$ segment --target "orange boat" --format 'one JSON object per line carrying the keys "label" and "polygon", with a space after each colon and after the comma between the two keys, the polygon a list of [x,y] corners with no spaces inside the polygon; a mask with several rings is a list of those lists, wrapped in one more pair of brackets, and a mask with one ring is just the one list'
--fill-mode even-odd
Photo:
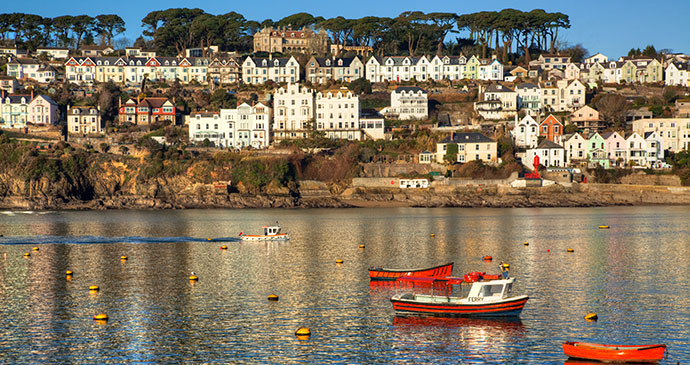
{"label": "orange boat", "polygon": [[443,277],[451,275],[454,263],[450,263],[431,268],[413,269],[399,269],[377,268],[373,267],[369,268],[370,280],[383,280],[394,281],[401,277],[407,276],[422,277]]}
{"label": "orange boat", "polygon": [[575,359],[592,360],[606,362],[627,362],[650,363],[655,363],[663,359],[667,345],[662,344],[646,345],[611,345],[577,342],[565,342],[563,345],[563,352],[570,358]]}

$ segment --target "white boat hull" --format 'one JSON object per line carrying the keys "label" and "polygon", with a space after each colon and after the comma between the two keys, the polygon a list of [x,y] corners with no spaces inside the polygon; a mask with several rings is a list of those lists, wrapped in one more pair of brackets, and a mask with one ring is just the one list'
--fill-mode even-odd
{"label": "white boat hull", "polygon": [[244,241],[285,241],[289,240],[289,236],[286,232],[281,234],[273,235],[244,235],[240,238]]}

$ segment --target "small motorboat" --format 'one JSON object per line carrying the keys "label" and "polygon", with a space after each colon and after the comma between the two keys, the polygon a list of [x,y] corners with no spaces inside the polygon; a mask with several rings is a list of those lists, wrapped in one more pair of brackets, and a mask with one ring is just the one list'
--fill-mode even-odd
{"label": "small motorboat", "polygon": [[263,226],[264,234],[262,235],[245,235],[242,231],[240,234],[241,239],[244,241],[282,241],[289,240],[289,235],[286,233],[281,233],[281,228],[276,221],[276,226]]}
{"label": "small motorboat", "polygon": [[[515,296],[510,295],[515,278],[503,278],[499,275],[492,275],[485,281],[483,273],[476,272],[467,275],[463,278],[455,277],[437,278],[433,281],[439,281],[444,283],[446,287],[444,295],[431,295],[408,293],[395,295],[390,299],[397,315],[437,316],[444,317],[518,317],[529,298],[525,295]],[[460,296],[451,296],[452,286],[460,286]],[[466,296],[463,293],[462,284],[472,283]]]}
{"label": "small motorboat", "polygon": [[563,345],[563,351],[570,359],[591,360],[605,362],[625,362],[648,363],[656,363],[663,359],[666,348],[666,344],[642,345],[613,345],[599,344],[580,342],[565,342]]}
{"label": "small motorboat", "polygon": [[431,268],[409,269],[395,269],[371,267],[369,271],[370,280],[381,280],[394,281],[401,277],[407,276],[422,277],[445,277],[451,275],[454,263],[453,262]]}

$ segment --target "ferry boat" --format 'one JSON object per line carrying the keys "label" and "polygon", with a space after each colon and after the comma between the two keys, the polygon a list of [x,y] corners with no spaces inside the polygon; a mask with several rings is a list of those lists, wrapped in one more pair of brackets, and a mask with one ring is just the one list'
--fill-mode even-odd
{"label": "ferry boat", "polygon": [[243,241],[282,241],[289,240],[289,235],[286,233],[281,233],[281,228],[276,221],[276,226],[263,226],[264,234],[262,235],[245,235],[244,233],[240,233],[240,236]]}
{"label": "ferry boat", "polygon": [[407,269],[395,269],[374,267],[370,267],[368,271],[369,271],[370,280],[375,281],[383,280],[384,281],[395,281],[400,278],[409,276],[418,277],[445,277],[451,275],[454,263],[449,263],[434,267],[429,268]]}
{"label": "ferry boat", "polygon": [[[408,293],[395,295],[390,299],[397,315],[407,315],[453,317],[518,317],[529,298],[525,295],[515,296],[510,295],[515,278],[503,278],[498,275],[484,275],[484,273],[471,273],[462,278],[457,277],[435,278],[419,278],[420,281],[438,281],[446,284],[445,295],[431,295]],[[461,296],[451,296],[452,286],[459,286]],[[472,283],[466,296],[461,294],[464,292],[462,284]],[[413,277],[406,280],[415,280]]]}

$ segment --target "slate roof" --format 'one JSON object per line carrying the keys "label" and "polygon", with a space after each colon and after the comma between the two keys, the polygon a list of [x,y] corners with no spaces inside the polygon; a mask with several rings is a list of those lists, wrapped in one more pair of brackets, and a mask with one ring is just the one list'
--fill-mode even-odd
{"label": "slate roof", "polygon": [[467,133],[453,133],[453,138],[451,141],[451,137],[447,137],[440,141],[440,143],[480,143],[495,142],[494,140],[480,133],[476,132],[471,132]]}
{"label": "slate roof", "polygon": [[428,93],[425,90],[415,86],[413,87],[402,86],[397,88],[394,91],[394,93],[411,92],[416,93],[420,91],[424,93]]}
{"label": "slate roof", "polygon": [[[331,59],[329,58],[319,57],[315,57],[315,59],[317,63],[320,67],[349,67],[352,63],[354,61],[354,57],[344,57]],[[326,65],[326,63],[327,59],[328,60],[332,61],[330,65]],[[338,60],[342,60],[342,65],[338,65]]]}
{"label": "slate roof", "polygon": [[545,139],[535,148],[538,149],[563,149],[565,148],[547,139]]}
{"label": "slate roof", "polygon": [[490,84],[485,90],[485,92],[497,93],[506,92],[514,92],[514,90],[513,90],[508,87],[504,85],[498,84]]}

